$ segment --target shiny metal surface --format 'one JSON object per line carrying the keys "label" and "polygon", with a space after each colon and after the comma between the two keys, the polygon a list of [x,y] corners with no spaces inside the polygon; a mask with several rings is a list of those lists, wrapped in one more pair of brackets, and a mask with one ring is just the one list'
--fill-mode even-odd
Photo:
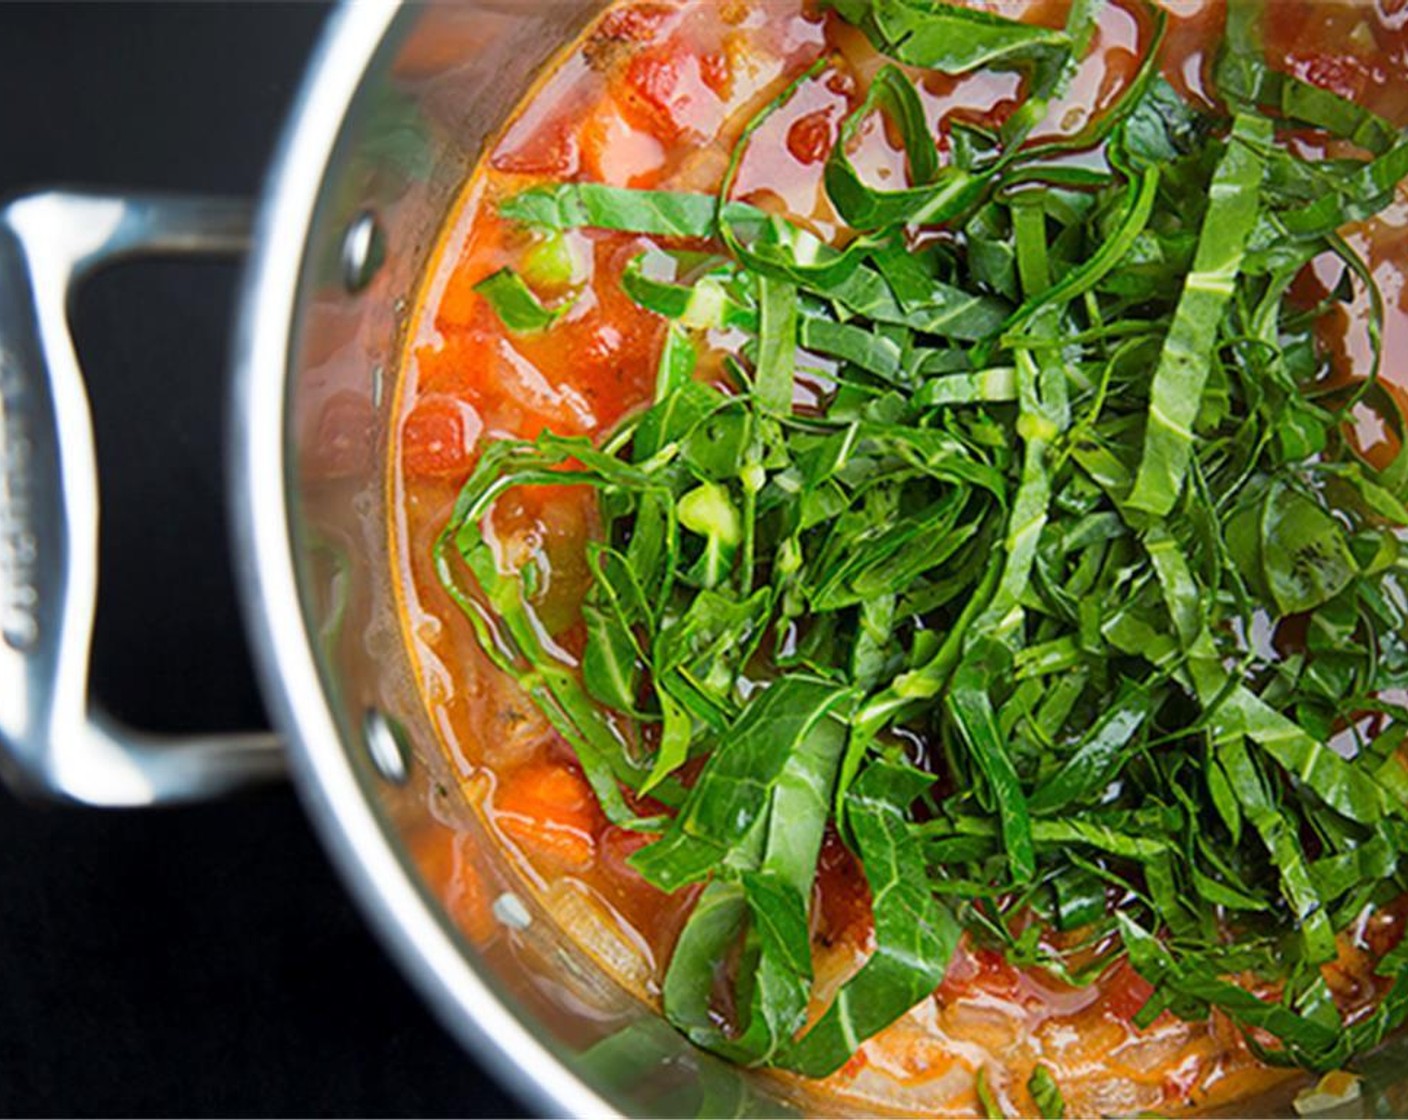
{"label": "shiny metal surface", "polygon": [[248,241],[249,207],[236,202],[50,192],[16,199],[0,210],[0,698],[0,760],[10,781],[29,791],[98,806],[138,806],[203,798],[283,772],[279,742],[269,734],[163,738],[122,727],[93,707],[88,695],[88,669],[97,584],[99,496],[88,399],[67,322],[73,287],[102,265],[139,254],[228,254],[242,252]]}

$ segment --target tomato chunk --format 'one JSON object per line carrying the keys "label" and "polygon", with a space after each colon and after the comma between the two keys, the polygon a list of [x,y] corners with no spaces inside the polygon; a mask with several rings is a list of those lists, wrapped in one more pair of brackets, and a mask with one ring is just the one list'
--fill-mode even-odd
{"label": "tomato chunk", "polygon": [[449,396],[434,394],[422,399],[407,417],[402,430],[404,449],[403,460],[408,473],[417,477],[449,477],[467,474],[472,464],[478,439],[482,431],[482,423],[478,415],[469,404]]}
{"label": "tomato chunk", "polygon": [[1099,985],[1104,995],[1104,1002],[1107,1012],[1115,1018],[1126,1023],[1131,1022],[1155,991],[1153,985],[1138,973],[1126,959],[1122,959],[1101,977]]}
{"label": "tomato chunk", "polygon": [[625,82],[629,100],[643,109],[646,119],[659,127],[663,139],[668,139],[678,132],[678,126],[672,118],[672,110],[681,80],[681,60],[658,52],[641,52],[634,56],[627,67]]}
{"label": "tomato chunk", "polygon": [[607,827],[601,838],[601,854],[603,868],[622,885],[634,891],[646,892],[657,896],[664,894],[646,881],[629,863],[630,857],[659,838],[658,834],[638,832],[612,825]]}
{"label": "tomato chunk", "polygon": [[494,169],[510,173],[565,177],[575,173],[579,160],[577,137],[569,118],[563,116],[544,121],[531,131],[526,128],[517,129],[507,137],[492,159]]}
{"label": "tomato chunk", "polygon": [[651,185],[652,179],[662,171],[666,162],[666,151],[659,138],[642,128],[628,116],[616,99],[607,96],[584,122],[581,132],[582,167],[592,179],[613,186],[642,187]]}
{"label": "tomato chunk", "polygon": [[542,858],[564,869],[585,870],[593,864],[596,854],[596,836],[605,824],[593,792],[578,768],[573,765],[554,762],[542,762],[528,765],[507,777],[494,798],[494,820],[501,831],[523,848],[526,854]]}
{"label": "tomato chunk", "polygon": [[844,940],[862,946],[869,940],[873,926],[870,892],[859,861],[844,845],[834,829],[827,829],[818,862],[818,871],[815,888],[819,936],[829,944]]}
{"label": "tomato chunk", "polygon": [[818,163],[827,157],[835,142],[835,131],[832,109],[824,108],[809,113],[795,120],[787,132],[787,149],[799,163],[806,165]]}
{"label": "tomato chunk", "polygon": [[1298,78],[1347,99],[1354,100],[1362,98],[1371,80],[1371,69],[1362,61],[1354,56],[1342,53],[1314,52],[1291,59],[1291,70]]}
{"label": "tomato chunk", "polygon": [[721,50],[705,54],[700,60],[700,72],[703,82],[720,98],[726,100],[732,96],[734,80],[733,75],[733,64],[729,54]]}
{"label": "tomato chunk", "polygon": [[706,79],[700,55],[683,43],[673,40],[664,45],[642,49],[633,54],[618,81],[613,83],[612,92],[624,115],[639,128],[665,143],[677,141],[686,134],[709,135],[716,131],[723,117],[723,103],[712,83]]}
{"label": "tomato chunk", "polygon": [[654,38],[672,16],[677,14],[677,9],[670,4],[651,2],[631,4],[612,9],[603,16],[592,38],[637,43],[646,42]]}
{"label": "tomato chunk", "polygon": [[1017,993],[1021,985],[1021,974],[1000,949],[973,946],[965,940],[954,954],[944,980],[937,991],[941,1003],[946,1003],[980,994],[1011,997]]}

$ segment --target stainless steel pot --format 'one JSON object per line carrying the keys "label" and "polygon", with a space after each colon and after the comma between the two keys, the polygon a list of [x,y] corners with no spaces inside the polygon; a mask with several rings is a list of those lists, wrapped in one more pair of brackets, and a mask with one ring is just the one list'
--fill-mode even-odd
{"label": "stainless steel pot", "polygon": [[[389,428],[398,418],[395,378],[410,302],[452,204],[485,139],[526,89],[533,74],[600,6],[600,0],[468,0],[454,5],[349,4],[333,17],[313,60],[253,223],[246,205],[222,200],[45,193],[17,199],[0,211],[0,771],[17,788],[92,805],[138,806],[207,797],[291,770],[316,825],[369,918],[446,1025],[533,1108],[548,1114],[776,1114],[818,1107],[796,1086],[736,1070],[692,1049],[563,939],[485,843],[476,854],[502,929],[487,948],[470,943],[422,881],[406,842],[431,814],[474,828],[455,796],[413,680],[391,595],[383,460]],[[147,253],[241,253],[251,246],[234,361],[232,492],[235,538],[248,624],[279,733],[161,740],[116,725],[89,703],[86,672],[96,593],[98,488],[87,402],[67,323],[69,294],[88,273],[123,256]],[[1401,1115],[1401,1093],[1365,1097],[1363,1108]]]}

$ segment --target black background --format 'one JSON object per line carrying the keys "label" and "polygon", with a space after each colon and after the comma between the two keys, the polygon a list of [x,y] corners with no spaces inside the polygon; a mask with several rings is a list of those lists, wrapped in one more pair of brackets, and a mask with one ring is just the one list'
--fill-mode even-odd
{"label": "black background", "polygon": [[[0,791],[0,1114],[514,1115],[518,1109],[431,1018],[367,931],[320,851],[291,790],[276,787],[218,805],[145,813],[102,813],[28,805]],[[135,724],[162,730],[248,728],[264,721],[246,658],[230,574],[223,494],[225,352],[237,270],[232,265],[127,265],[94,279],[77,303],[76,330],[93,400],[104,495],[100,602],[92,687],[109,709]],[[286,4],[0,4],[0,197],[52,183],[252,195],[258,188],[306,58],[329,10]]]}

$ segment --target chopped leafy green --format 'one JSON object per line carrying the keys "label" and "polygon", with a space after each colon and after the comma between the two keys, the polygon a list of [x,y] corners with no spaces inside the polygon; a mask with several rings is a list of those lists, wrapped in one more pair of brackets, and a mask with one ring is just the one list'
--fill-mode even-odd
{"label": "chopped leafy green", "polygon": [[1043,1120],[1063,1120],[1066,1110],[1064,1098],[1056,1081],[1046,1065],[1037,1064],[1028,1082],[1027,1088],[1033,1099]]}
{"label": "chopped leafy green", "polygon": [[988,1066],[981,1066],[977,1072],[975,1079],[975,1090],[984,1117],[988,1120],[1005,1120],[1006,1114],[998,1102],[993,1092],[988,1075]]}
{"label": "chopped leafy green", "polygon": [[668,891],[705,877],[748,840],[749,829],[762,820],[775,786],[782,780],[791,754],[805,749],[810,738],[827,734],[826,723],[832,709],[848,697],[845,688],[804,677],[790,677],[768,687],[727,732],[663,838],[632,858],[633,865],[651,883]]}
{"label": "chopped leafy green", "polygon": [[758,405],[764,412],[782,416],[790,415],[792,408],[797,344],[797,292],[793,285],[763,277],[759,281],[760,324],[758,338],[758,354],[753,393]]}
{"label": "chopped leafy green", "polygon": [[[713,195],[633,190],[584,182],[535,187],[501,203],[500,212],[506,218],[554,231],[585,227],[618,230],[665,237],[700,238],[711,236],[715,232],[718,213],[717,201]],[[740,216],[756,212],[750,207],[735,203],[731,211]]]}
{"label": "chopped leafy green", "polygon": [[1273,138],[1270,120],[1242,113],[1236,118],[1226,149],[1208,189],[1208,205],[1193,264],[1183,283],[1183,290],[1153,378],[1142,460],[1126,505],[1158,515],[1168,514],[1179,497],[1194,441],[1194,428],[1214,358],[1213,352],[1225,311],[1233,295],[1243,252],[1257,216],[1263,162],[1259,149]]}
{"label": "chopped leafy green", "polygon": [[991,791],[996,806],[1011,868],[1011,880],[1018,885],[1028,882],[1036,871],[1028,803],[1006,745],[991,700],[993,666],[974,657],[964,662],[953,676],[947,698],[950,715]]}
{"label": "chopped leafy green", "polygon": [[851,790],[849,820],[871,889],[875,928],[875,949],[860,970],[844,983],[821,1018],[782,1056],[782,1066],[813,1077],[826,1076],[844,1064],[859,1040],[870,1037],[902,1015],[941,982],[962,930],[952,912],[928,890],[919,840],[908,825],[907,809],[933,782],[932,774],[881,759],[871,763]]}
{"label": "chopped leafy green", "polygon": [[[877,73],[862,104],[845,120],[826,167],[826,188],[840,215],[855,229],[873,229],[902,224],[932,224],[946,221],[965,210],[985,190],[987,180],[953,165],[941,169],[920,98],[909,78],[898,67],[886,66]],[[880,190],[867,185],[848,157],[847,148],[868,116],[879,109],[897,124],[904,144],[913,185],[900,190]]]}
{"label": "chopped leafy green", "polygon": [[[1134,78],[1075,133],[1041,133],[1092,40],[1099,4],[1077,0],[1059,31],[936,0],[829,0],[884,56],[842,120],[822,178],[839,230],[735,199],[739,168],[768,120],[843,64],[828,55],[778,81],[741,126],[717,194],[545,182],[498,204],[537,243],[587,227],[650,238],[624,271],[622,289],[662,330],[653,399],[598,441],[551,434],[485,449],[434,549],[438,575],[492,659],[535,701],[576,756],[611,821],[655,836],[630,862],[656,888],[699,891],[662,979],[663,1012],[695,1042],[735,1061],[823,1077],[936,989],[962,936],[1073,982],[1090,982],[1122,956],[1155,987],[1137,1021],[1218,1010],[1243,1027],[1265,1060],[1325,1071],[1349,1062],[1408,1019],[1408,957],[1400,947],[1378,963],[1386,993],[1377,1008],[1346,1020],[1320,971],[1367,912],[1408,892],[1408,781],[1401,696],[1408,687],[1408,461],[1368,462],[1347,434],[1351,407],[1371,404],[1398,438],[1403,418],[1378,377],[1385,311],[1374,272],[1336,231],[1383,208],[1408,172],[1408,139],[1376,114],[1266,64],[1256,5],[1233,4],[1214,76],[1221,110],[1190,103],[1162,78],[1165,16],[1153,12]],[[575,612],[543,609],[553,584],[542,553],[494,521],[507,492],[559,485],[592,487],[597,509],[588,591]],[[857,857],[870,889],[874,936],[864,961],[818,1013],[813,978],[814,882],[828,829]],[[1004,122],[934,131],[920,71],[968,74],[986,68],[1021,72],[1020,102]],[[1316,334],[1318,320],[1366,291],[1370,364],[1359,386],[1336,381]],[[508,268],[479,285],[509,331],[553,331],[558,317]],[[856,142],[879,122],[905,161],[889,182],[867,178]],[[1344,277],[1317,307],[1295,298],[1296,277],[1317,257]],[[1294,135],[1308,128],[1353,144],[1362,154],[1308,160]],[[1043,1117],[1067,1109],[1050,1069],[1039,1065],[1025,1088]],[[980,1070],[978,1098],[990,1116],[1000,1103]]]}
{"label": "chopped leafy green", "polygon": [[546,307],[518,274],[510,268],[503,268],[480,282],[474,287],[490,304],[505,327],[516,333],[542,332],[552,326],[568,308],[564,305],[554,308]]}
{"label": "chopped leafy green", "polygon": [[907,64],[954,75],[984,68],[999,68],[1041,60],[1070,48],[1066,34],[951,3],[943,3],[932,0],[827,0],[845,19],[863,28],[880,52]]}

